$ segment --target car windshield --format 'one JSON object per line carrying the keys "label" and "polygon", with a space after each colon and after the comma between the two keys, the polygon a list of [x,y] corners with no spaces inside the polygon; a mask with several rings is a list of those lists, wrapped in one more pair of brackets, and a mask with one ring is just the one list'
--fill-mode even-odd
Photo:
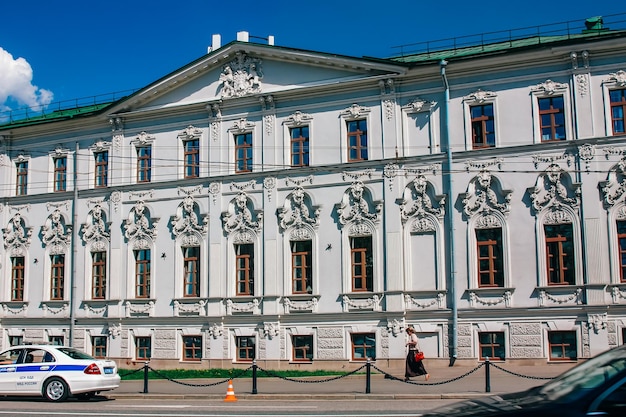
{"label": "car windshield", "polygon": [[74,359],[78,359],[95,360],[92,356],[85,353],[79,350],[73,348],[61,347],[62,348],[57,348],[57,350]]}
{"label": "car windshield", "polygon": [[613,377],[626,369],[626,347],[619,347],[621,348],[611,350],[597,356],[575,367],[553,380],[545,384],[540,390],[540,394],[544,395],[551,400],[570,401],[576,400],[582,396],[587,392],[600,386]]}

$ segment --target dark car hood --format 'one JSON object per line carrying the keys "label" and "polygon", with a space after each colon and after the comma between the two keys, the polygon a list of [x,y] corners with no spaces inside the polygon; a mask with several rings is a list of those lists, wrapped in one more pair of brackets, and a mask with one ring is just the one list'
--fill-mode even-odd
{"label": "dark car hood", "polygon": [[441,416],[454,417],[493,416],[504,416],[522,414],[523,411],[528,411],[534,415],[537,409],[543,409],[547,407],[553,408],[558,410],[558,405],[550,402],[546,402],[544,397],[538,393],[537,389],[511,394],[487,396],[448,405],[434,410],[424,414],[424,417],[437,417]]}

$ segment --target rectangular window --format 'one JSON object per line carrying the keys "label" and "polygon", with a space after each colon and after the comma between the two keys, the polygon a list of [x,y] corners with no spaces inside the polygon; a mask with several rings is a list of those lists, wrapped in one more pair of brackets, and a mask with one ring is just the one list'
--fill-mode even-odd
{"label": "rectangular window", "polygon": [[309,239],[308,241],[291,241],[292,267],[292,292],[295,294],[312,294],[312,243]]}
{"label": "rectangular window", "polygon": [[138,360],[149,360],[151,357],[151,337],[135,337],[135,358]]}
{"label": "rectangular window", "polygon": [[92,260],[92,299],[104,299],[106,296],[106,252],[91,252]]}
{"label": "rectangular window", "polygon": [[107,357],[107,336],[92,336],[92,357],[99,359],[103,359]]}
{"label": "rectangular window", "polygon": [[145,250],[138,250],[134,251],[135,261],[135,285],[136,289],[135,298],[150,298],[150,281],[151,259],[151,254],[150,250],[143,249]]}
{"label": "rectangular window", "polygon": [[54,192],[61,192],[66,191],[67,185],[67,157],[55,157],[53,163],[54,161]]}
{"label": "rectangular window", "polygon": [[202,360],[202,336],[183,336],[183,361],[193,361],[197,362]]}
{"label": "rectangular window", "polygon": [[617,234],[619,255],[620,275],[620,282],[626,282],[626,221],[617,221]]}
{"label": "rectangular window", "polygon": [[293,361],[300,361],[309,362],[313,360],[313,335],[292,335],[292,355]]}
{"label": "rectangular window", "polygon": [[95,188],[106,187],[108,184],[108,151],[103,151],[94,153],[95,165]]}
{"label": "rectangular window", "polygon": [[256,343],[255,341],[255,337],[251,336],[236,336],[237,361],[245,362],[252,362],[255,358],[255,347]]}
{"label": "rectangular window", "polygon": [[247,133],[235,135],[235,173],[252,172],[253,170],[252,149],[252,132]]}
{"label": "rectangular window", "polygon": [[493,104],[470,106],[472,134],[472,144],[474,149],[491,147],[495,147],[495,130],[494,111]]}
{"label": "rectangular window", "polygon": [[566,140],[565,120],[564,97],[562,96],[554,96],[550,97],[538,98],[541,136],[542,141]]}
{"label": "rectangular window", "polygon": [[254,244],[240,244],[235,245],[236,259],[236,275],[237,295],[254,295]]}
{"label": "rectangular window", "polygon": [[63,346],[64,344],[64,336],[49,336],[48,340],[49,344],[56,346]]}
{"label": "rectangular window", "polygon": [[546,257],[548,285],[575,285],[575,279],[574,252],[572,224],[561,224],[557,225],[544,225],[546,244]]}
{"label": "rectangular window", "polygon": [[23,343],[23,336],[9,336],[9,345],[11,346],[15,346],[22,345]]}
{"label": "rectangular window", "polygon": [[503,257],[502,236],[502,228],[490,228],[488,229],[476,229],[477,255],[478,253],[478,269],[479,287],[504,287]]}
{"label": "rectangular window", "polygon": [[184,297],[200,297],[200,279],[199,256],[199,247],[183,247],[184,267]]}
{"label": "rectangular window", "polygon": [[309,126],[303,126],[301,127],[295,127],[290,129],[291,147],[291,166],[296,167],[309,166]]}
{"label": "rectangular window", "polygon": [[366,236],[362,237],[350,237],[351,253],[351,267],[352,291],[356,292],[363,291],[373,291],[373,273],[372,240],[371,236]]}
{"label": "rectangular window", "polygon": [[25,257],[11,257],[11,301],[24,301],[25,265]]}
{"label": "rectangular window", "polygon": [[64,300],[64,284],[65,262],[65,256],[62,254],[58,255],[50,255],[51,265],[51,283],[50,300]]}
{"label": "rectangular window", "polygon": [[144,146],[142,147],[136,147],[137,155],[137,182],[141,183],[144,182],[151,182],[151,146]]}
{"label": "rectangular window", "polygon": [[624,121],[624,116],[626,109],[626,89],[620,89],[616,90],[611,90],[609,93],[610,97],[611,115],[613,135],[620,135],[626,133]]}
{"label": "rectangular window", "polygon": [[549,360],[577,360],[577,339],[575,331],[550,331],[548,334],[550,352],[549,353]]}
{"label": "rectangular window", "polygon": [[479,340],[480,360],[485,360],[488,356],[490,360],[505,360],[505,341],[503,332],[481,332],[479,335]]}
{"label": "rectangular window", "polygon": [[348,161],[351,162],[368,160],[367,124],[365,119],[358,120],[347,121],[348,141]]}
{"label": "rectangular window", "polygon": [[184,141],[184,178],[199,178],[199,139],[190,140]]}
{"label": "rectangular window", "polygon": [[369,358],[375,361],[376,357],[376,339],[374,333],[351,333],[352,356],[352,360],[359,361],[365,361]]}
{"label": "rectangular window", "polygon": [[16,195],[26,195],[28,186],[28,164],[27,160],[22,162],[17,162],[16,165],[17,174],[16,181]]}

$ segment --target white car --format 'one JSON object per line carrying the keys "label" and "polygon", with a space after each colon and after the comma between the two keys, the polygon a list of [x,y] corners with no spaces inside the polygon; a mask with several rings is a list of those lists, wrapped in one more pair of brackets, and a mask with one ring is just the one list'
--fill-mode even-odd
{"label": "white car", "polygon": [[117,367],[115,361],[97,359],[75,348],[50,345],[24,345],[12,347],[0,353],[0,395],[39,395],[50,401],[65,401],[70,395],[83,399],[88,399],[100,392],[116,389],[120,383],[120,377],[117,372]]}

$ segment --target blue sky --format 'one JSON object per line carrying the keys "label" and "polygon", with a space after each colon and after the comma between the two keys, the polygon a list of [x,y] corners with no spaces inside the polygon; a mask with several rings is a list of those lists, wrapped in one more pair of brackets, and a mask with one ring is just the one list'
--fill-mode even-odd
{"label": "blue sky", "polygon": [[508,2],[488,0],[478,1],[339,1],[335,0],[267,1],[182,0],[177,2],[156,0],[60,1],[13,1],[4,1],[0,8],[0,112],[24,106],[64,101],[140,88],[206,54],[213,34],[221,34],[223,45],[235,39],[238,31],[247,31],[254,37],[275,36],[275,45],[353,56],[389,57],[397,53],[396,46],[453,37],[554,23],[626,12],[626,5],[620,11],[616,2],[571,0]]}

